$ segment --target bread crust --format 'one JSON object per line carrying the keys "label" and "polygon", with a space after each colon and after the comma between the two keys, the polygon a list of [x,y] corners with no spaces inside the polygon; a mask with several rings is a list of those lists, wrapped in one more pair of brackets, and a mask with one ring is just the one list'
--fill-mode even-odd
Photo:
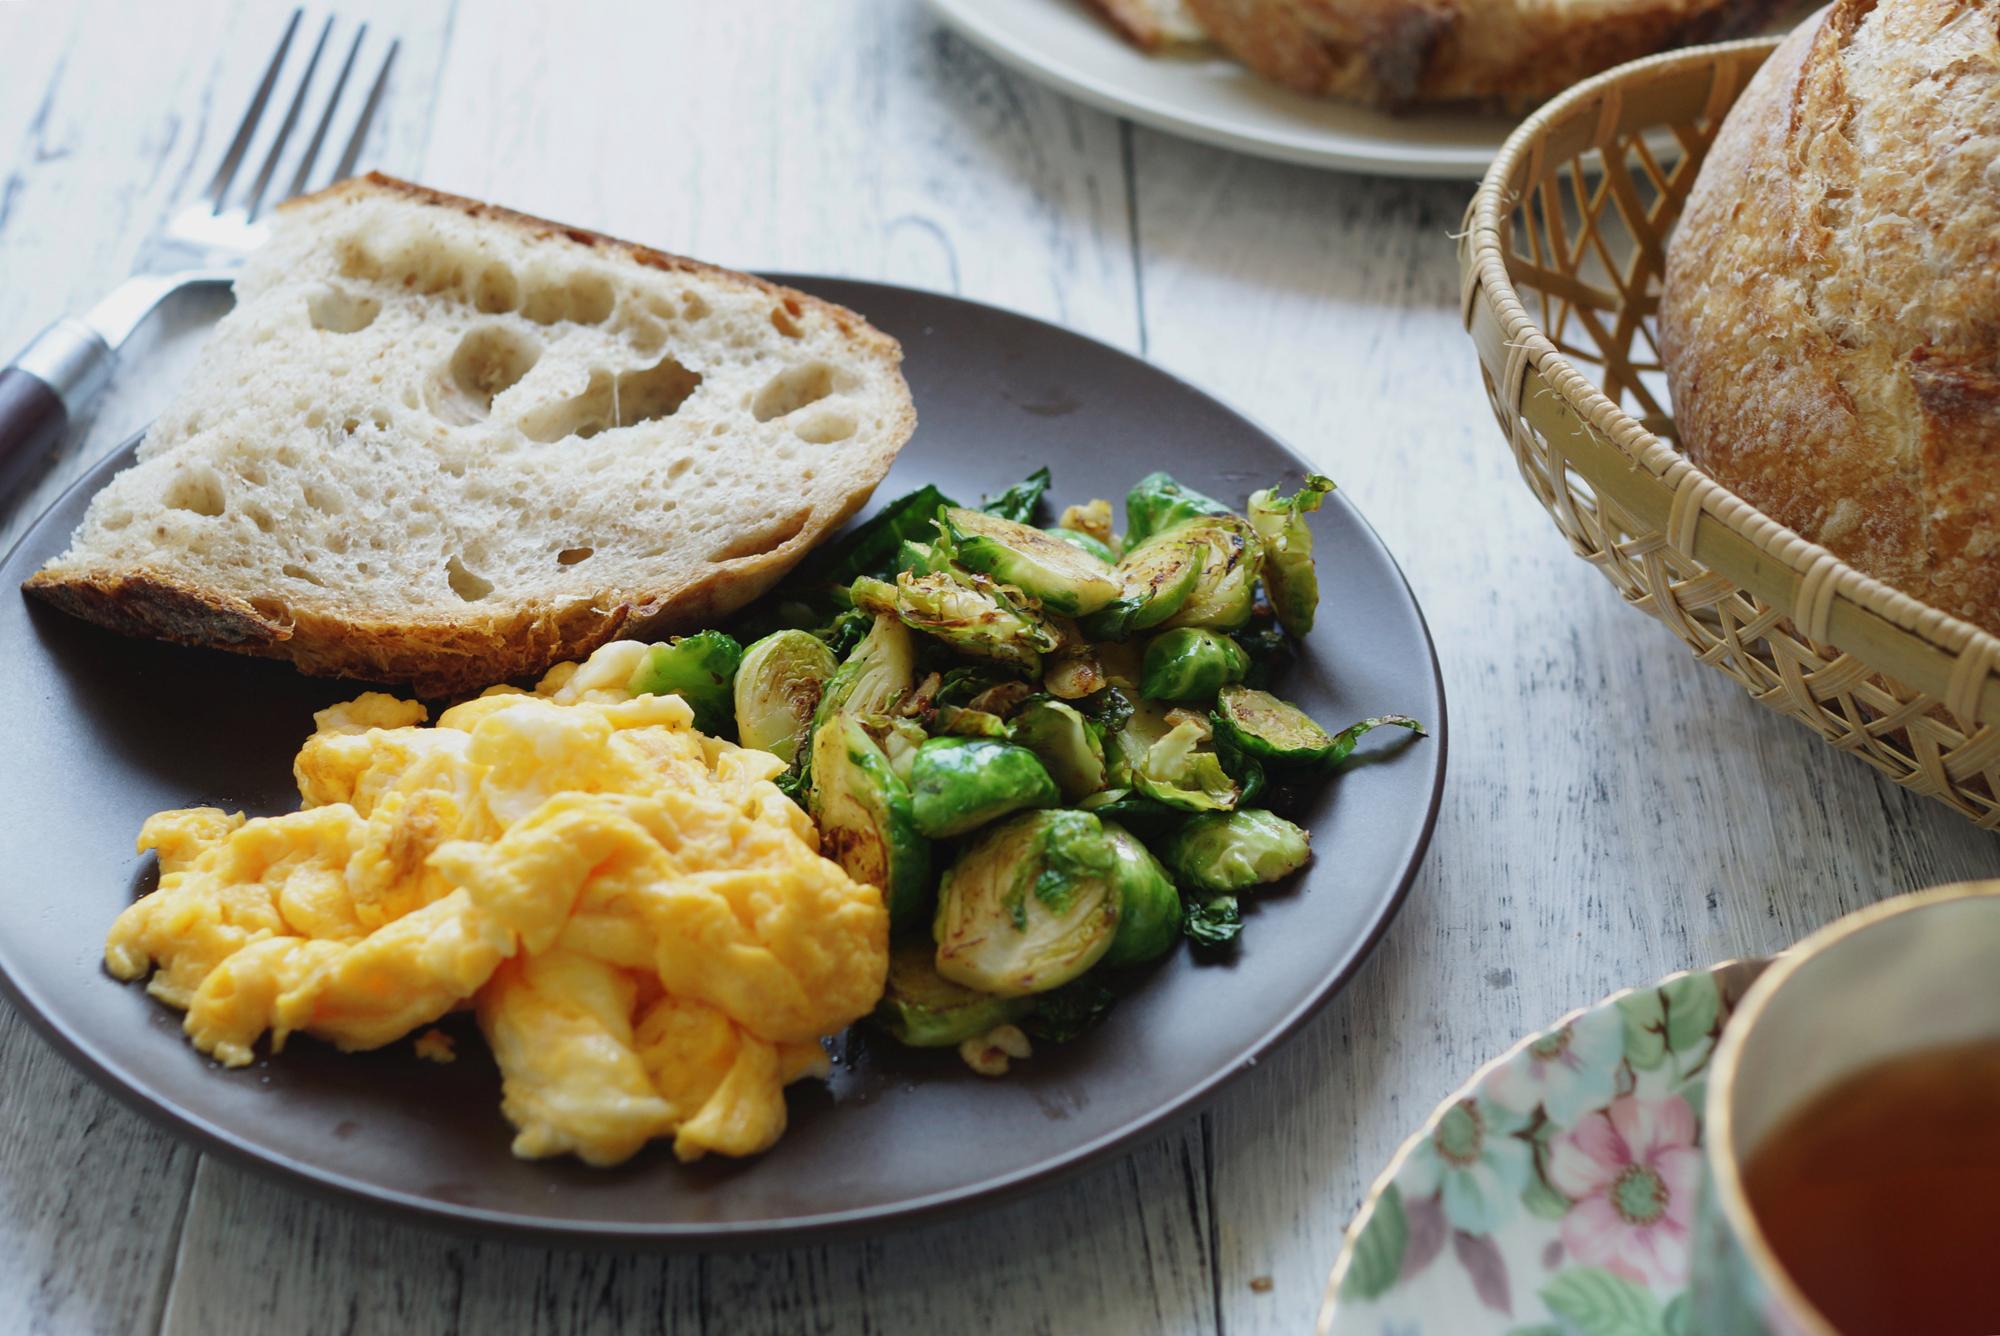
{"label": "bread crust", "polygon": [[1478,102],[1522,107],[1610,66],[1664,49],[1756,31],[1769,22],[1786,0],[1611,0],[1563,5],[1512,0],[1188,0],[1197,19],[1217,43],[1263,77],[1306,93],[1394,108],[1441,102]]}
{"label": "bread crust", "polygon": [[654,587],[604,590],[589,598],[515,601],[498,608],[451,615],[384,618],[343,607],[337,595],[310,601],[273,596],[247,598],[147,566],[104,568],[53,563],[24,582],[24,589],[69,613],[118,633],[291,661],[303,673],[409,685],[420,694],[438,698],[541,672],[557,662],[580,657],[616,636],[664,634],[712,621],[756,598],[789,571],[817,542],[860,509],[915,428],[916,414],[899,371],[902,351],[898,342],[844,307],[764,279],[371,172],[282,207],[370,192],[397,195],[522,231],[538,241],[557,238],[596,250],[614,250],[637,264],[756,290],[798,315],[809,308],[833,324],[856,356],[881,363],[903,395],[891,429],[854,470],[864,480],[833,505],[816,506],[781,544],[710,563]]}
{"label": "bread crust", "polygon": [[2000,630],[2000,37],[2000,4],[1949,0],[1840,1],[1793,32],[1756,76],[1723,125],[1670,242],[1660,320],[1661,347],[1682,445],[1693,462],[1774,519],[1916,598],[1996,632]]}

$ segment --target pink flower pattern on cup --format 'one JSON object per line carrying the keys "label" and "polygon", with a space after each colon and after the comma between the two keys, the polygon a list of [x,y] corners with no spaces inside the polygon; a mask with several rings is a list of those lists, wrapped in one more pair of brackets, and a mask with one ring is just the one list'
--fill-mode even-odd
{"label": "pink flower pattern on cup", "polygon": [[1677,1094],[1654,1100],[1622,1095],[1601,1112],[1592,1113],[1552,1143],[1548,1165],[1548,1180],[1573,1203],[1561,1223],[1561,1241],[1576,1262],[1600,1266],[1641,1284],[1680,1285],[1688,1276],[1691,1235],[1702,1172],[1695,1113],[1684,1098]]}

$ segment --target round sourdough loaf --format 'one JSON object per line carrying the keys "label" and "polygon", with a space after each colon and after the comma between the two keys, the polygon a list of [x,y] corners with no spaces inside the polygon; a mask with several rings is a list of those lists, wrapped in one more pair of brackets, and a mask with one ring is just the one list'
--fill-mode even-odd
{"label": "round sourdough loaf", "polygon": [[1797,29],[1758,73],[1721,128],[1669,247],[1659,332],[1681,441],[1692,460],[1763,512],[1857,566],[1933,606],[2000,632],[2000,0],[1841,0]]}

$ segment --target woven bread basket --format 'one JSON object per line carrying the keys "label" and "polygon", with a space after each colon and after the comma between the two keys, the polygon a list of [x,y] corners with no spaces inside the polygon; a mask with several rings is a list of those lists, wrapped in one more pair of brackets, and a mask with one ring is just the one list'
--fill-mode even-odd
{"label": "woven bread basket", "polygon": [[1762,39],[1695,48],[1633,62],[1579,85],[1540,109],[1511,136],[1477,190],[1461,241],[1462,313],[1482,363],[1483,383],[1524,478],[1576,552],[1599,569],[1624,599],[1661,620],[1705,662],[1739,682],[1752,696],[1916,791],[1935,796],[1986,828],[2000,827],[2000,639],[1890,588],[1772,520],[1691,465],[1676,450],[1655,331],[1667,236],[1724,114],[1777,42]]}

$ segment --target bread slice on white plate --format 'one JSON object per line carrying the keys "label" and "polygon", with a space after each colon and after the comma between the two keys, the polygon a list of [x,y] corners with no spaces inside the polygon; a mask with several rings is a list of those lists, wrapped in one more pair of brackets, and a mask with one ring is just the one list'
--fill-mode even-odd
{"label": "bread slice on white plate", "polygon": [[453,692],[539,671],[612,639],[708,622],[757,596],[865,501],[915,427],[898,344],[847,309],[747,276],[373,174],[288,204],[236,284],[237,306],[216,328],[188,385],[148,433],[137,459],[95,498],[68,551],[31,578],[26,588],[68,611],[117,631],[292,660],[301,670]]}

